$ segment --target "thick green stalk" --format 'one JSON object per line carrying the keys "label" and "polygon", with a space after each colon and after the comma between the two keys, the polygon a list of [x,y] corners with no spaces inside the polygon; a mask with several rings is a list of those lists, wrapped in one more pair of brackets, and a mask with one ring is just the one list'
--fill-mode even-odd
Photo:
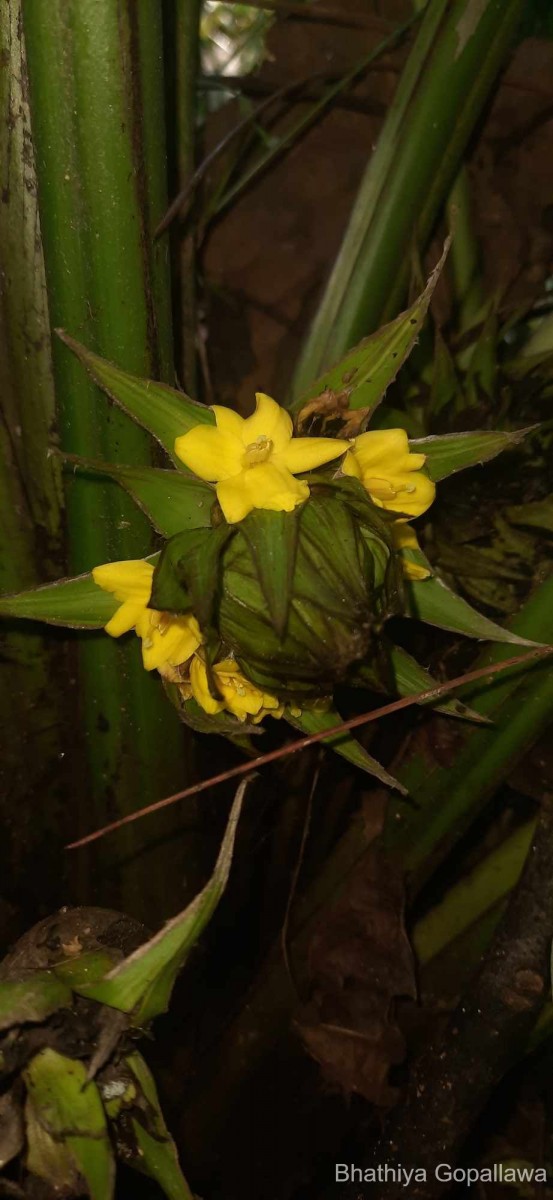
{"label": "thick green stalk", "polygon": [[[151,231],[163,212],[165,175],[161,6],[145,0],[50,0],[25,0],[23,17],[29,67],[33,135],[37,159],[40,210],[51,321],[123,367],[144,375],[168,373],[171,356],[168,265],[162,248],[152,254]],[[102,634],[84,638],[80,646],[81,692],[93,810],[84,801],[83,820],[102,819],[116,809],[121,813],[160,794],[181,776],[181,731],[156,682],[142,670],[137,644],[118,646]],[[73,453],[136,464],[150,461],[148,437],[97,392],[68,348],[54,340],[54,362],[62,448]],[[151,542],[147,522],[115,485],[76,477],[67,487],[70,570],[82,571],[109,559],[144,556]],[[137,872],[131,892],[117,899],[135,912],[149,901]],[[126,855],[137,853],[140,843],[134,834],[125,847]]]}
{"label": "thick green stalk", "polygon": [[530,821],[519,827],[446,892],[442,900],[418,921],[413,931],[412,941],[419,964],[422,968],[436,957],[452,942],[481,920],[483,916],[505,899],[516,884],[532,841],[536,821]]}
{"label": "thick green stalk", "polygon": [[459,332],[463,332],[475,325],[481,316],[485,298],[482,280],[479,244],[474,234],[471,211],[471,195],[469,178],[466,167],[463,166],[457,176],[450,193],[448,203],[448,218],[450,231],[453,237],[450,253],[450,268],[456,305],[456,325]]}
{"label": "thick green stalk", "polygon": [[[0,591],[27,589],[61,568],[59,552],[61,486],[56,461],[47,455],[55,412],[47,304],[37,206],[35,165],[31,140],[25,57],[21,34],[21,8],[19,0],[0,5],[0,152],[3,186],[0,208],[0,489]],[[60,751],[59,674],[47,639],[35,629],[18,627],[4,630],[0,668],[0,722],[4,737],[0,769],[3,837],[0,852],[1,892],[25,912],[29,897],[24,881],[29,871],[37,869],[45,904],[58,905],[62,897],[56,880],[39,875],[46,845],[59,852],[63,831],[57,817],[55,788],[51,788],[51,811],[39,805],[29,822],[29,799],[42,793]]]}
{"label": "thick green stalk", "polygon": [[423,249],[457,172],[464,151],[504,59],[524,7],[524,0],[430,0],[377,144],[362,181],[347,229],[293,379],[293,395],[300,394],[319,374],[401,305],[408,277],[411,248]]}
{"label": "thick green stalk", "polygon": [[[179,192],[185,188],[194,171],[196,151],[196,89],[199,60],[199,29],[201,0],[176,0],[173,13],[174,29],[174,87],[176,188]],[[177,341],[179,346],[180,372],[183,386],[189,395],[197,397],[198,381],[196,343],[197,315],[196,310],[195,233],[191,222],[187,228],[177,221],[174,236],[178,241],[178,263],[179,327]]]}

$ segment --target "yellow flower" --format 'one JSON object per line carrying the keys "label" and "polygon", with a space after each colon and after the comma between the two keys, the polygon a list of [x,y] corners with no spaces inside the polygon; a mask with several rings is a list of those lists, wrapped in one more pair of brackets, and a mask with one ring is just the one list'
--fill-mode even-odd
{"label": "yellow flower", "polygon": [[[399,551],[420,549],[416,534],[409,524],[399,520],[392,525],[392,535],[395,547]],[[426,567],[402,556],[402,565],[404,576],[411,581],[423,580],[429,578],[431,573]]]}
{"label": "yellow flower", "polygon": [[410,452],[407,434],[404,429],[394,429],[369,431],[356,438],[344,461],[343,472],[360,480],[377,506],[392,511],[400,512],[411,518],[419,516],[429,508],[435,497],[435,484],[420,471],[425,462],[425,455]]}
{"label": "yellow flower", "polygon": [[154,566],[144,560],[130,560],[102,565],[93,569],[92,574],[95,583],[104,590],[113,594],[121,605],[105,627],[106,632],[113,637],[118,637],[134,628],[142,641],[142,657],[145,670],[157,669],[163,674],[188,660],[201,643],[201,633],[196,619],[190,614],[177,616],[147,608],[151,593]]}
{"label": "yellow flower", "polygon": [[213,405],[217,426],[198,425],[175,440],[175,452],[182,462],[201,479],[216,484],[217,497],[227,522],[234,523],[240,521],[254,508],[276,511],[291,511],[310,496],[308,484],[295,478],[298,473],[306,472],[331,461],[348,449],[349,443],[344,440],[321,438],[294,438],[292,421],[288,413],[267,395],[257,393],[255,414],[246,419],[230,409]]}
{"label": "yellow flower", "polygon": [[218,700],[212,696],[209,687],[206,666],[202,658],[196,655],[191,663],[190,672],[190,693],[204,711],[210,714],[216,714],[226,709],[243,722],[247,719],[258,725],[268,713],[275,717],[281,717],[285,707],[273,696],[260,690],[242,675],[233,659],[227,658],[214,665],[213,674],[222,699]]}

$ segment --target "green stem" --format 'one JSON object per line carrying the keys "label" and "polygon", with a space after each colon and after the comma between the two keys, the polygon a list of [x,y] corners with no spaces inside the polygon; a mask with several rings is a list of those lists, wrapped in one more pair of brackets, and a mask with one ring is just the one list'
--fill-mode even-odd
{"label": "green stem", "polygon": [[464,332],[476,324],[482,313],[485,297],[482,281],[479,243],[474,234],[471,210],[471,197],[468,170],[463,166],[456,178],[450,193],[447,207],[449,227],[453,237],[450,254],[450,267],[457,310],[457,327],[459,332]]}
{"label": "green stem", "polygon": [[517,829],[450,889],[439,903],[420,919],[413,932],[412,940],[419,964],[423,967],[444,950],[448,945],[474,925],[490,910],[506,897],[516,884],[530,846],[535,828],[535,821],[529,821]]}
{"label": "green stem", "polygon": [[411,249],[424,247],[452,183],[469,138],[497,76],[524,7],[524,0],[490,0],[478,4],[471,0],[430,0],[416,41],[407,62],[375,150],[370,158],[340,250],[301,356],[294,379],[293,395],[300,394],[331,362],[339,360],[345,352],[401,306],[408,277]]}
{"label": "green stem", "polygon": [[[196,90],[199,61],[199,29],[201,0],[176,0],[174,13],[175,53],[175,75],[174,96],[176,128],[177,191],[183,190],[194,172],[196,153]],[[189,395],[196,396],[198,391],[196,336],[197,327],[195,262],[196,258],[195,232],[192,221],[183,229],[177,222],[175,237],[179,239],[179,259],[178,282],[180,305],[180,328],[179,332],[180,352],[180,372],[184,388]]]}
{"label": "green stem", "polygon": [[[51,320],[117,364],[141,375],[168,373],[171,356],[168,267],[162,249],[152,255],[150,235],[164,208],[165,152],[162,121],[163,99],[161,10],[159,5],[108,0],[26,0],[23,14],[29,66],[33,134],[37,158],[40,209]],[[181,731],[156,682],[143,672],[136,644],[121,646],[101,635],[84,638],[80,646],[81,698],[95,820],[115,811],[124,812],[155,797],[182,776]],[[58,341],[54,342],[54,363],[62,447],[72,453],[136,464],[150,461],[149,438],[95,389],[72,354]],[[115,485],[75,478],[66,486],[70,568],[80,572],[108,559],[142,556],[149,551],[150,534],[146,521]],[[118,900],[136,913],[146,903],[139,871],[123,876],[134,881]],[[142,843],[133,834],[125,846],[126,856],[135,855]],[[91,811],[84,797],[83,822],[90,823]]]}
{"label": "green stem", "polygon": [[[57,463],[48,455],[55,409],[46,292],[37,205],[35,164],[31,140],[25,55],[21,31],[21,6],[19,0],[0,5],[0,152],[3,186],[0,208],[0,537],[0,588],[4,591],[22,590],[60,571],[61,490]],[[60,853],[64,833],[57,787],[50,785],[50,809],[38,805],[29,821],[29,799],[42,793],[61,749],[59,666],[47,637],[33,629],[6,627],[0,665],[0,722],[4,735],[0,768],[3,839],[0,850],[1,891],[24,913],[29,910],[29,891],[23,886],[30,870],[38,875],[45,906],[60,904],[59,881],[39,869],[47,846],[51,854]]]}

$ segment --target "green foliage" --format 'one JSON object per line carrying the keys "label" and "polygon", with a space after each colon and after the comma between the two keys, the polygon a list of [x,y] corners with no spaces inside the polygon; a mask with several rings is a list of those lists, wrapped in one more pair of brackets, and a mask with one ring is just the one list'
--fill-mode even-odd
{"label": "green foliage", "polygon": [[214,424],[214,416],[210,409],[192,400],[184,394],[164,384],[142,379],[123,370],[88,350],[65,332],[59,331],[60,337],[82,363],[94,381],[110,398],[140,426],[151,434],[175,462],[174,448],[175,438],[199,423]]}
{"label": "green foliage", "polygon": [[80,994],[128,1014],[135,1027],[141,1028],[167,1009],[176,977],[187,958],[190,951],[210,919],[226,886],[231,865],[236,829],[240,813],[244,788],[243,784],[237,794],[230,816],[218,859],[211,878],[203,890],[185,910],[167,923],[161,931],[108,973],[104,979],[75,985],[75,990]]}
{"label": "green foliage", "polygon": [[87,1193],[93,1200],[109,1200],[113,1195],[115,1174],[113,1157],[101,1098],[96,1084],[88,1080],[86,1066],[80,1062],[62,1055],[50,1048],[45,1048],[31,1060],[23,1075],[27,1091],[26,1117],[28,1150],[27,1169],[45,1181],[55,1193],[62,1189],[76,1195],[81,1178],[85,1181]]}

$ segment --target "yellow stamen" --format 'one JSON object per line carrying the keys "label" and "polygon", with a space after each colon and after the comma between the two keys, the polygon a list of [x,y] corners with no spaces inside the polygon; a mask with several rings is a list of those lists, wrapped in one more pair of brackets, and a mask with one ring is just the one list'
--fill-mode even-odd
{"label": "yellow stamen", "polygon": [[254,442],[250,443],[246,446],[242,461],[244,467],[250,467],[267,461],[270,457],[273,450],[273,441],[264,435],[260,435]]}

